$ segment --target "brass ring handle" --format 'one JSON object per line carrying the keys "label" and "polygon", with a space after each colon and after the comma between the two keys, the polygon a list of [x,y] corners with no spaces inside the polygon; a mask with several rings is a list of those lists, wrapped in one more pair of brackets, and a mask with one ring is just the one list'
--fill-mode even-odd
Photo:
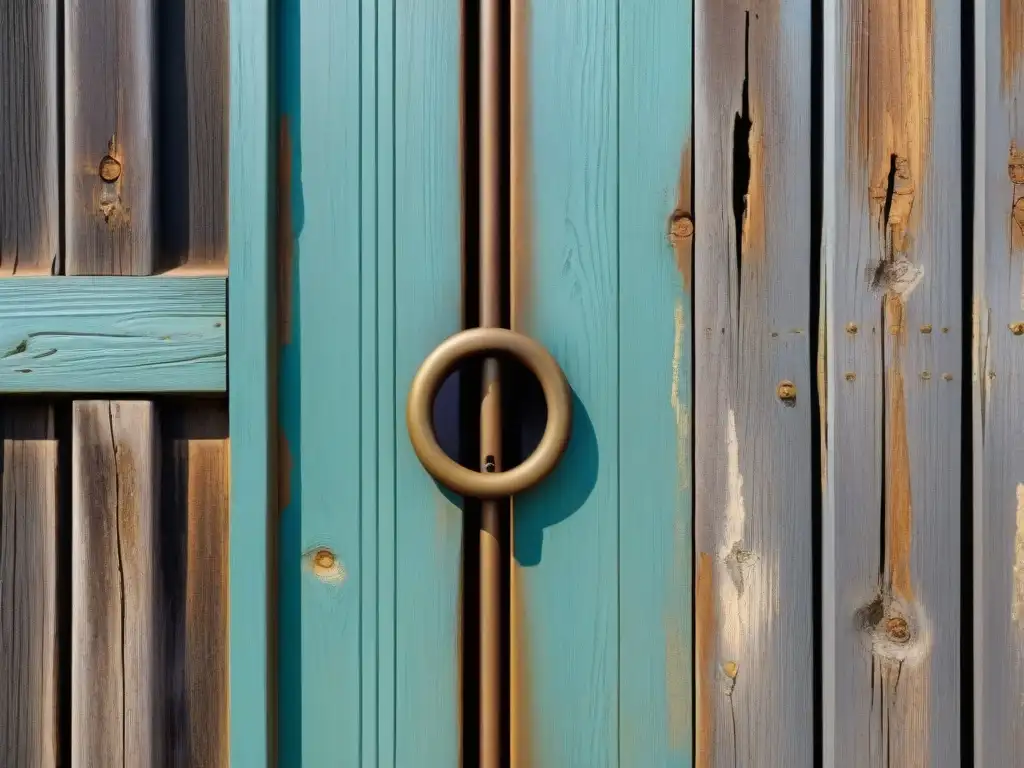
{"label": "brass ring handle", "polygon": [[[429,474],[453,491],[465,496],[488,499],[511,496],[536,484],[549,474],[561,457],[570,436],[572,406],[569,386],[557,362],[543,346],[529,337],[507,329],[497,328],[474,328],[457,333],[446,340],[425,359],[413,380],[408,396],[406,418],[408,431],[415,453]],[[489,352],[507,354],[520,360],[539,380],[547,403],[548,419],[543,435],[535,451],[517,467],[504,472],[484,473],[470,470],[450,458],[438,444],[432,421],[433,403],[443,381],[461,360]]]}

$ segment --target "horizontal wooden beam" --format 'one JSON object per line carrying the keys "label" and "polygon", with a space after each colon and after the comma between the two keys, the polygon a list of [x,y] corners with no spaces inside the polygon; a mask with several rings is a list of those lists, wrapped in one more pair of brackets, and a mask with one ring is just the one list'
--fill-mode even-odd
{"label": "horizontal wooden beam", "polygon": [[226,279],[220,278],[112,277],[37,277],[0,280],[0,393],[143,393],[222,392],[226,390]]}

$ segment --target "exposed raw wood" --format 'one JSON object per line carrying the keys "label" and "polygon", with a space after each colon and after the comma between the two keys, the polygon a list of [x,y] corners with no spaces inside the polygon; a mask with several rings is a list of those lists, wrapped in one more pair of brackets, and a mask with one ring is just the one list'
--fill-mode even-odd
{"label": "exposed raw wood", "polygon": [[227,688],[229,444],[226,403],[217,399],[177,404],[161,409],[161,432],[163,449],[160,528],[162,589],[158,610],[165,617],[167,652],[164,662],[170,712],[166,747],[167,765],[183,768],[228,766],[228,692]]}
{"label": "exposed raw wood", "polygon": [[694,195],[696,210],[694,283],[695,369],[695,557],[712,571],[704,576],[714,588],[713,607],[701,606],[696,615],[696,636],[714,647],[700,649],[698,680],[697,754],[706,766],[811,765],[814,751],[812,505],[818,478],[813,475],[812,419],[817,418],[812,390],[811,262],[810,139],[812,4],[806,0],[761,0],[751,3],[700,0],[696,5]]}
{"label": "exposed raw wood", "polygon": [[160,205],[161,217],[159,258],[161,267],[217,265],[226,266],[227,255],[228,77],[228,0],[178,0],[157,4],[159,100]]}
{"label": "exposed raw wood", "polygon": [[58,475],[58,450],[52,409],[49,405],[7,401],[0,410],[3,451],[0,472],[2,479],[2,499],[0,503],[0,682],[0,766],[56,767],[58,754],[57,701],[58,622],[57,617],[58,567],[57,557]]}
{"label": "exposed raw wood", "polygon": [[166,720],[162,638],[166,630],[158,598],[161,588],[161,545],[158,520],[158,471],[153,404],[139,401],[80,401],[73,403],[72,492],[72,527],[71,754],[74,765],[143,766],[159,764],[163,757]]}
{"label": "exposed raw wood", "polygon": [[59,212],[58,196],[59,124],[57,117],[57,0],[5,0],[0,8],[0,116],[0,205],[0,276],[28,273],[49,273],[59,266],[58,240]]}
{"label": "exposed raw wood", "polygon": [[1024,753],[1024,603],[1024,222],[1020,214],[1024,207],[1024,71],[1021,67],[1024,44],[1024,5],[1014,0],[976,3],[975,112],[978,116],[975,153],[973,349],[974,549],[974,766],[1014,765]]}
{"label": "exposed raw wood", "polygon": [[960,3],[956,0],[861,1],[825,3],[825,178],[830,185],[825,205],[828,364],[827,377],[828,485],[824,521],[824,762],[829,765],[951,766],[960,764],[960,509],[962,356]]}
{"label": "exposed raw wood", "polygon": [[155,261],[156,209],[155,144],[154,0],[74,0],[65,6],[65,91],[66,273],[143,275],[152,273]]}
{"label": "exposed raw wood", "polygon": [[226,281],[222,278],[47,277],[0,281],[0,392],[121,392],[223,392],[227,382]]}

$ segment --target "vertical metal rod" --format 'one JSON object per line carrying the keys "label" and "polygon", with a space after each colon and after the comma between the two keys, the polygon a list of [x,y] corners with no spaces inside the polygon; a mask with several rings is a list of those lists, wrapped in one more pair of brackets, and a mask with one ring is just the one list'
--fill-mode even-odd
{"label": "vertical metal rod", "polygon": [[[501,326],[502,271],[501,192],[501,37],[500,0],[480,0],[480,108],[479,123],[480,267],[479,271],[480,324],[483,328]],[[479,764],[481,768],[500,768],[502,748],[501,727],[501,700],[502,676],[501,647],[504,629],[501,594],[502,573],[501,502],[492,500],[481,503],[479,579],[480,710],[479,714],[480,746]],[[501,471],[501,398],[498,360],[488,359],[484,361],[480,425],[481,470],[485,472]]]}

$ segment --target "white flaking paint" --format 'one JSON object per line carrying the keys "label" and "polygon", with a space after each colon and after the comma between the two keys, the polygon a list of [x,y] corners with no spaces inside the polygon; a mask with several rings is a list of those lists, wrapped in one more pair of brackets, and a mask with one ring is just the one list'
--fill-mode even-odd
{"label": "white flaking paint", "polygon": [[1014,547],[1013,588],[1011,611],[1011,618],[1016,623],[1024,622],[1024,483],[1019,483],[1016,487],[1016,523]]}
{"label": "white flaking paint", "polygon": [[[730,407],[728,414],[726,441],[727,457],[727,501],[723,516],[724,526],[722,539],[723,543],[718,552],[715,583],[717,587],[720,610],[722,620],[719,647],[720,658],[741,663],[747,612],[745,606],[752,598],[745,586],[750,581],[747,575],[754,564],[754,556],[742,548],[746,514],[735,413]],[[730,692],[735,684],[735,680],[728,680],[726,684]]]}
{"label": "white flaking paint", "polygon": [[688,405],[682,402],[680,396],[681,371],[685,324],[684,312],[681,300],[677,298],[674,315],[674,343],[672,363],[672,379],[670,401],[675,417],[676,439],[677,476],[680,490],[688,489],[690,477],[690,464],[687,450],[689,439],[689,416]]}

